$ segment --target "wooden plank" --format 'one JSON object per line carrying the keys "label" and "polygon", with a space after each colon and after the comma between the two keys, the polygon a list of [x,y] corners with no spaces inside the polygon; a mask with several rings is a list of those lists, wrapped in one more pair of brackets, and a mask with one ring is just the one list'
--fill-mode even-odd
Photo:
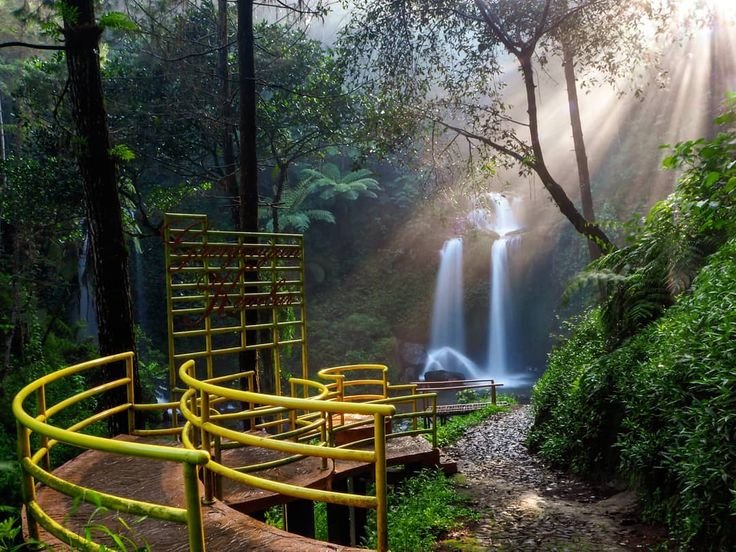
{"label": "wooden plank", "polygon": [[[66,480],[108,493],[150,502],[185,507],[183,477],[183,471],[180,465],[168,462],[110,454],[97,451],[86,451],[54,471],[56,475]],[[91,524],[108,526],[113,533],[127,536],[140,545],[147,545],[152,551],[185,552],[189,550],[186,527],[180,524],[148,518],[142,520],[136,517],[112,511],[96,512],[93,506],[87,504],[73,505],[70,498],[44,486],[39,486],[37,492],[38,500],[44,509],[58,522],[80,534],[84,534],[85,526]],[[218,501],[202,507],[206,549],[215,552],[238,549],[260,552],[286,552],[359,551],[355,549],[313,540],[273,528],[233,509]],[[163,442],[161,438],[118,436],[116,439],[177,446],[174,441]],[[51,550],[66,551],[70,548],[42,530],[42,540],[49,543]],[[114,542],[94,531],[94,538],[114,548]]]}

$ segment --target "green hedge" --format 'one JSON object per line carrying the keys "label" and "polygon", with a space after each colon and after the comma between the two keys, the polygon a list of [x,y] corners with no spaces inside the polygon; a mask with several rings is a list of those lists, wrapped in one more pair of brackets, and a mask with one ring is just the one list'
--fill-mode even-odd
{"label": "green hedge", "polygon": [[731,240],[712,257],[694,281],[691,293],[683,296],[661,317],[611,352],[606,351],[599,310],[592,310],[576,325],[571,337],[551,353],[547,372],[533,389],[535,422],[528,444],[550,463],[568,467],[590,476],[607,477],[618,475],[640,491],[647,515],[666,522],[671,534],[688,550],[732,550],[736,548],[736,354],[736,240]]}

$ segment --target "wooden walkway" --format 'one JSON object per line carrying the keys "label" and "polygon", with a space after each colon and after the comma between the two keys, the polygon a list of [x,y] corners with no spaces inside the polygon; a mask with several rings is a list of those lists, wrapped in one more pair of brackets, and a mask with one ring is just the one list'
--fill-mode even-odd
{"label": "wooden walkway", "polygon": [[[279,530],[256,520],[241,512],[255,512],[276,504],[288,502],[290,498],[228,482],[224,487],[224,499],[202,507],[206,548],[214,552],[244,550],[256,552],[309,552],[365,550],[322,542]],[[95,490],[148,502],[180,507],[185,507],[183,471],[178,464],[93,451],[86,451],[54,471],[58,477]],[[112,538],[105,536],[105,526],[113,533],[127,539],[128,550],[147,545],[152,551],[183,552],[188,550],[187,529],[181,524],[99,510],[88,504],[72,504],[70,497],[40,485],[37,496],[40,504],[58,522],[81,535],[90,530],[93,540],[113,546]],[[316,488],[329,488],[333,477],[350,475],[371,469],[373,465],[344,462],[339,462],[324,470],[320,459],[308,458],[282,467],[260,472],[259,476]],[[439,465],[439,452],[421,437],[401,437],[387,442],[387,465],[416,463],[428,465]],[[163,438],[132,437],[125,435],[115,439],[163,445],[178,446],[176,442]],[[49,543],[52,550],[69,550],[67,546],[42,530],[42,540]],[[233,461],[249,463],[248,454],[269,454],[262,449],[250,448],[248,453],[238,452],[239,458],[227,458]]]}

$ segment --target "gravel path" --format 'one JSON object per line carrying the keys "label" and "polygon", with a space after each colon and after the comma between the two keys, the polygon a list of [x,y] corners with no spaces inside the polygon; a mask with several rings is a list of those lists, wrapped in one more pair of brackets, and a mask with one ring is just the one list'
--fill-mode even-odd
{"label": "gravel path", "polygon": [[545,468],[523,445],[531,420],[530,407],[524,406],[511,412],[493,417],[480,426],[472,429],[456,444],[443,450],[447,457],[457,462],[459,471],[465,478],[464,487],[482,519],[471,528],[471,535],[453,535],[440,550],[462,550],[468,552],[487,550],[526,551],[613,551],[646,549],[661,537],[658,531],[638,523],[635,497],[629,492],[615,494],[595,488],[574,478]]}

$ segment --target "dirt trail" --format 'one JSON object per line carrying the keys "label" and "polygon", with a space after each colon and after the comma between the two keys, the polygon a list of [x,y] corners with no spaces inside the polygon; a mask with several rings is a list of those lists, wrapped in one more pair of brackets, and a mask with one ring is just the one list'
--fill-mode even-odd
{"label": "dirt trail", "polygon": [[647,550],[664,537],[658,529],[640,524],[635,495],[630,492],[617,492],[608,488],[596,488],[573,477],[550,470],[529,454],[523,444],[531,421],[529,406],[524,406],[509,413],[496,416],[468,432],[459,442],[445,450],[446,456],[457,461],[465,491],[482,518],[464,533],[448,536],[441,546],[441,551],[476,552],[490,550],[517,551],[606,551]]}

